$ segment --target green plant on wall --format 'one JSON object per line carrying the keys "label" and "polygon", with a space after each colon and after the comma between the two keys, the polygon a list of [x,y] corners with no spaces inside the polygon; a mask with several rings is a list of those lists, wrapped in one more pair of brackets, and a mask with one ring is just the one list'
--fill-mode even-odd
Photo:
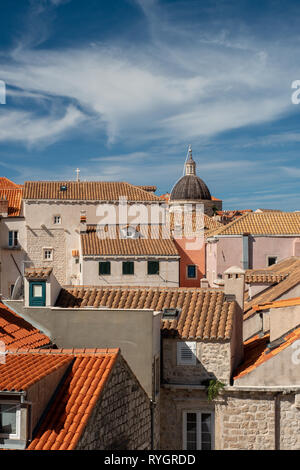
{"label": "green plant on wall", "polygon": [[210,380],[209,383],[207,390],[208,401],[211,401],[215,399],[218,395],[221,389],[222,390],[225,386],[226,385],[217,380]]}

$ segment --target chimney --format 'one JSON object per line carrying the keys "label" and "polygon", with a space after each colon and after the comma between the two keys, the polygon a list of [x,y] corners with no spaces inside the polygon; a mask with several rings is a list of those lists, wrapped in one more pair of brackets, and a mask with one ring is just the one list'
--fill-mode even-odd
{"label": "chimney", "polygon": [[233,266],[229,268],[224,272],[224,291],[225,295],[230,296],[234,296],[236,301],[240,308],[243,313],[244,309],[244,302],[245,280],[245,270],[237,266]]}
{"label": "chimney", "polygon": [[244,295],[245,283],[245,271],[239,267],[235,266],[232,266],[223,273],[224,279],[224,293],[228,301],[235,300],[237,305],[235,312],[232,335],[231,346],[231,374],[238,365],[242,362],[244,355],[243,332]]}
{"label": "chimney", "polygon": [[80,231],[81,233],[86,232],[87,222],[86,212],[85,210],[81,210],[80,213]]}
{"label": "chimney", "polygon": [[5,196],[5,199],[1,199],[0,202],[0,216],[5,217],[9,216],[8,215],[8,201]]}
{"label": "chimney", "polygon": [[203,288],[208,288],[209,286],[208,278],[207,280],[204,276],[200,281],[200,287]]}

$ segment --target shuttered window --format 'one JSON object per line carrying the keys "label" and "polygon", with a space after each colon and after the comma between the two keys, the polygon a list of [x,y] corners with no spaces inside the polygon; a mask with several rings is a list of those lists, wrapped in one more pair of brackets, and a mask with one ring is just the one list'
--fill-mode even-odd
{"label": "shuttered window", "polygon": [[127,262],[123,262],[122,269],[122,271],[123,275],[133,275],[134,273],[134,262],[129,261]]}
{"label": "shuttered window", "polygon": [[196,363],[196,342],[177,342],[177,364],[180,365],[195,365]]}
{"label": "shuttered window", "polygon": [[111,273],[111,265],[109,261],[105,262],[99,262],[99,275],[110,275]]}

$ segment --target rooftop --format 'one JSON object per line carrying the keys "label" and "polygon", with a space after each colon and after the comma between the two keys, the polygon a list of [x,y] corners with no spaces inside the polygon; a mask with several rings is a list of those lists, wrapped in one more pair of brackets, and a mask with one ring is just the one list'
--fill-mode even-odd
{"label": "rooftop", "polygon": [[136,228],[136,232],[137,236],[133,238],[129,237],[123,238],[120,226],[104,226],[101,230],[95,226],[88,226],[86,231],[80,234],[81,239],[82,253],[83,256],[96,255],[111,255],[120,256],[124,255],[139,256],[146,255],[159,256],[174,256],[178,257],[179,255],[174,243],[171,239],[169,234],[167,234],[169,238],[163,238],[162,226],[147,225],[145,226],[141,225]]}
{"label": "rooftop", "polygon": [[300,283],[300,258],[296,257],[290,257],[270,267],[270,272],[276,273],[280,273],[284,279],[279,282],[276,282],[271,286],[252,298],[251,300],[246,300],[244,304],[244,319],[246,319],[253,315],[256,311],[253,307],[257,305],[260,305],[272,302],[276,300],[283,295],[289,291]]}
{"label": "rooftop", "polygon": [[8,217],[15,217],[20,216],[21,211],[22,193],[23,189],[22,186],[15,183],[5,177],[0,177],[0,200],[8,200]]}
{"label": "rooftop", "polygon": [[28,450],[74,450],[76,446],[113,368],[119,353],[119,349],[78,349],[68,350],[64,349],[54,350],[29,350],[25,349],[7,353],[5,364],[0,364],[0,390],[5,391],[26,391],[34,384],[61,367],[69,367],[63,381],[54,397],[54,399],[28,447]]}
{"label": "rooftop", "polygon": [[92,307],[96,309],[100,307],[110,309],[150,309],[158,312],[166,308],[176,308],[181,310],[178,318],[162,320],[161,328],[164,336],[174,336],[184,339],[214,340],[218,341],[229,340],[231,336],[235,310],[235,302],[227,300],[223,292],[217,289],[183,288],[147,288],[143,287],[137,288],[126,287],[114,288],[83,286],[69,286],[61,290],[56,303],[56,307],[65,308],[79,308]]}
{"label": "rooftop", "polygon": [[87,182],[67,181],[27,181],[24,185],[24,191],[23,198],[26,200],[47,200],[51,199],[58,200],[97,201],[119,201],[120,197],[125,197],[128,201],[161,202],[160,198],[147,190],[141,189],[141,187],[135,186],[126,182],[115,182],[91,181]]}
{"label": "rooftop", "polygon": [[257,335],[244,343],[244,360],[242,364],[236,369],[233,379],[236,380],[251,372],[262,364],[271,359],[293,343],[300,338],[300,328],[297,328],[284,336],[282,342],[276,347],[272,349],[268,348],[270,337],[268,334],[261,338]]}
{"label": "rooftop", "polygon": [[248,212],[233,221],[215,231],[214,236],[241,235],[247,233],[254,235],[300,235],[300,212],[264,212],[260,213]]}
{"label": "rooftop", "polygon": [[44,334],[35,328],[29,323],[3,304],[4,303],[0,303],[0,341],[4,342],[6,349],[17,348],[21,347],[40,348],[51,343],[50,339]]}

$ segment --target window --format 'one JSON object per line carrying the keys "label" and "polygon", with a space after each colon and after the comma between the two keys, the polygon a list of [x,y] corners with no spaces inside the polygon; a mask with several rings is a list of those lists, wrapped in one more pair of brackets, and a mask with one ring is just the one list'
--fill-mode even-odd
{"label": "window", "polygon": [[214,446],[213,439],[214,441],[213,430],[213,412],[202,412],[198,411],[194,412],[190,412],[184,412],[183,421],[183,444],[184,450],[212,450]]}
{"label": "window", "polygon": [[19,438],[20,430],[20,408],[18,404],[9,401],[4,403],[0,403],[0,436],[8,438]]}
{"label": "window", "polygon": [[8,243],[9,247],[13,247],[18,246],[18,231],[9,231],[9,239]]}
{"label": "window", "polygon": [[43,251],[43,259],[47,261],[51,261],[53,258],[53,249],[51,248],[44,248]]}
{"label": "window", "polygon": [[133,275],[134,273],[134,262],[130,261],[126,261],[128,262],[123,262],[122,269],[123,275]]}
{"label": "window", "polygon": [[45,306],[46,294],[46,285],[44,281],[40,281],[40,282],[36,281],[32,281],[29,285],[29,305],[32,306]]}
{"label": "window", "polygon": [[54,215],[53,222],[55,224],[61,224],[61,216],[59,215]]}
{"label": "window", "polygon": [[177,364],[180,365],[195,365],[196,363],[196,342],[177,342]]}
{"label": "window", "polygon": [[111,273],[111,264],[108,260],[107,262],[99,262],[99,275],[110,275]]}
{"label": "window", "polygon": [[148,275],[158,275],[159,273],[159,261],[148,261]]}
{"label": "window", "polygon": [[275,256],[268,256],[267,259],[267,266],[272,266],[270,265],[276,264],[277,260],[277,257]]}
{"label": "window", "polygon": [[196,277],[196,265],[188,265],[187,268],[187,276],[188,278],[192,278],[195,279]]}

